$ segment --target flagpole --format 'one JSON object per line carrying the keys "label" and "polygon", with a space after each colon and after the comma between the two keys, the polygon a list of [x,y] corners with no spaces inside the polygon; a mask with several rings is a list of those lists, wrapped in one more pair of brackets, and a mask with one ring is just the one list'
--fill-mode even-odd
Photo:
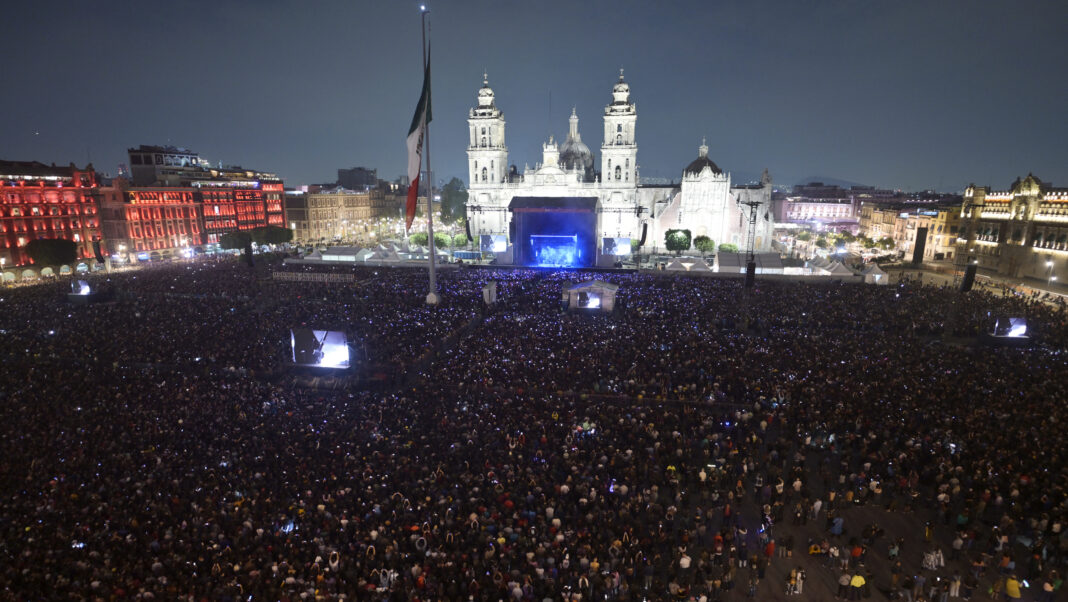
{"label": "flagpole", "polygon": [[[434,239],[433,218],[433,181],[430,162],[429,124],[426,119],[426,111],[424,111],[424,140],[427,180],[427,227],[429,250],[429,291],[426,299],[427,305],[436,305],[441,301],[437,291],[436,276],[436,251]],[[427,34],[426,17],[429,12],[426,6],[421,5],[423,54],[423,69],[428,81],[430,76],[427,70],[428,57],[427,52]]]}

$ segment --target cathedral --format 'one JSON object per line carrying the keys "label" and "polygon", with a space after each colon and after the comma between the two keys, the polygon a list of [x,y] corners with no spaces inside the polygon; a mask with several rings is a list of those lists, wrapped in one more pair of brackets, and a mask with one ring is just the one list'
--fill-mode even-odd
{"label": "cathedral", "polygon": [[766,170],[760,184],[731,187],[730,174],[720,169],[708,156],[708,147],[702,141],[696,158],[682,170],[680,185],[641,186],[638,172],[636,127],[637,111],[621,71],[603,115],[603,138],[599,163],[580,135],[578,114],[572,110],[567,138],[560,144],[551,137],[542,145],[542,162],[521,171],[508,163],[504,113],[498,108],[486,75],[478,92],[477,106],[469,110],[469,178],[467,214],[471,234],[487,250],[497,251],[499,262],[523,265],[586,266],[614,263],[620,239],[645,240],[643,252],[664,251],[664,234],[671,229],[689,229],[693,237],[708,236],[717,244],[730,243],[745,251],[749,216],[756,215],[754,246],[757,253],[771,250],[771,182]]}

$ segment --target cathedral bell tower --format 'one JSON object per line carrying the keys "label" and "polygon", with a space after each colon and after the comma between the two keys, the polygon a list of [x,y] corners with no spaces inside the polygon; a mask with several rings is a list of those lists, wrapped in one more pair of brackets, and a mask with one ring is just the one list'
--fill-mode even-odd
{"label": "cathedral bell tower", "polygon": [[467,152],[469,160],[469,189],[483,188],[496,186],[507,177],[507,148],[505,144],[505,122],[502,112],[495,106],[493,90],[488,86],[488,76],[484,74],[483,84],[478,93],[478,106],[469,110],[469,144]]}
{"label": "cathedral bell tower", "polygon": [[613,102],[605,107],[604,122],[604,139],[602,147],[602,173],[601,180],[604,188],[632,188],[637,186],[637,163],[636,159],[637,147],[635,138],[636,108],[629,98],[629,86],[624,80],[621,68],[618,82],[612,89]]}

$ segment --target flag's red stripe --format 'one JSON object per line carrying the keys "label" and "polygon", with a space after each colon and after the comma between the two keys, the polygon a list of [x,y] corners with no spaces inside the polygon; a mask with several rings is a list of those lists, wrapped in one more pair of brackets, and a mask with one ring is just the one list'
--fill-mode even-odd
{"label": "flag's red stripe", "polygon": [[409,230],[414,219],[416,212],[419,184],[420,179],[418,176],[410,183],[406,203],[406,231]]}

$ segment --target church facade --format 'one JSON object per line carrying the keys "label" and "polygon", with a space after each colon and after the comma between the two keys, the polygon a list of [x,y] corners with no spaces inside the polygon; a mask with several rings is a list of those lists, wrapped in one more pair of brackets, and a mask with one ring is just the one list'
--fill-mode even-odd
{"label": "church facade", "polygon": [[600,257],[602,240],[608,238],[630,238],[638,241],[646,232],[644,251],[663,250],[666,230],[689,229],[693,237],[706,235],[717,244],[730,243],[746,249],[749,214],[756,213],[755,251],[770,251],[772,230],[771,181],[766,170],[760,184],[732,187],[730,174],[722,170],[708,157],[708,147],[702,142],[696,159],[683,169],[680,184],[661,186],[641,186],[638,169],[636,128],[637,112],[622,72],[612,90],[612,101],[604,109],[600,162],[582,140],[577,113],[573,110],[566,139],[561,145],[551,137],[542,147],[542,162],[520,172],[508,163],[504,113],[497,106],[486,76],[477,96],[477,106],[468,111],[469,139],[468,149],[469,177],[467,214],[472,236],[493,235],[508,237],[510,245],[516,245],[513,209],[519,200],[527,212],[540,198],[557,207],[561,198],[595,202],[597,252]]}

